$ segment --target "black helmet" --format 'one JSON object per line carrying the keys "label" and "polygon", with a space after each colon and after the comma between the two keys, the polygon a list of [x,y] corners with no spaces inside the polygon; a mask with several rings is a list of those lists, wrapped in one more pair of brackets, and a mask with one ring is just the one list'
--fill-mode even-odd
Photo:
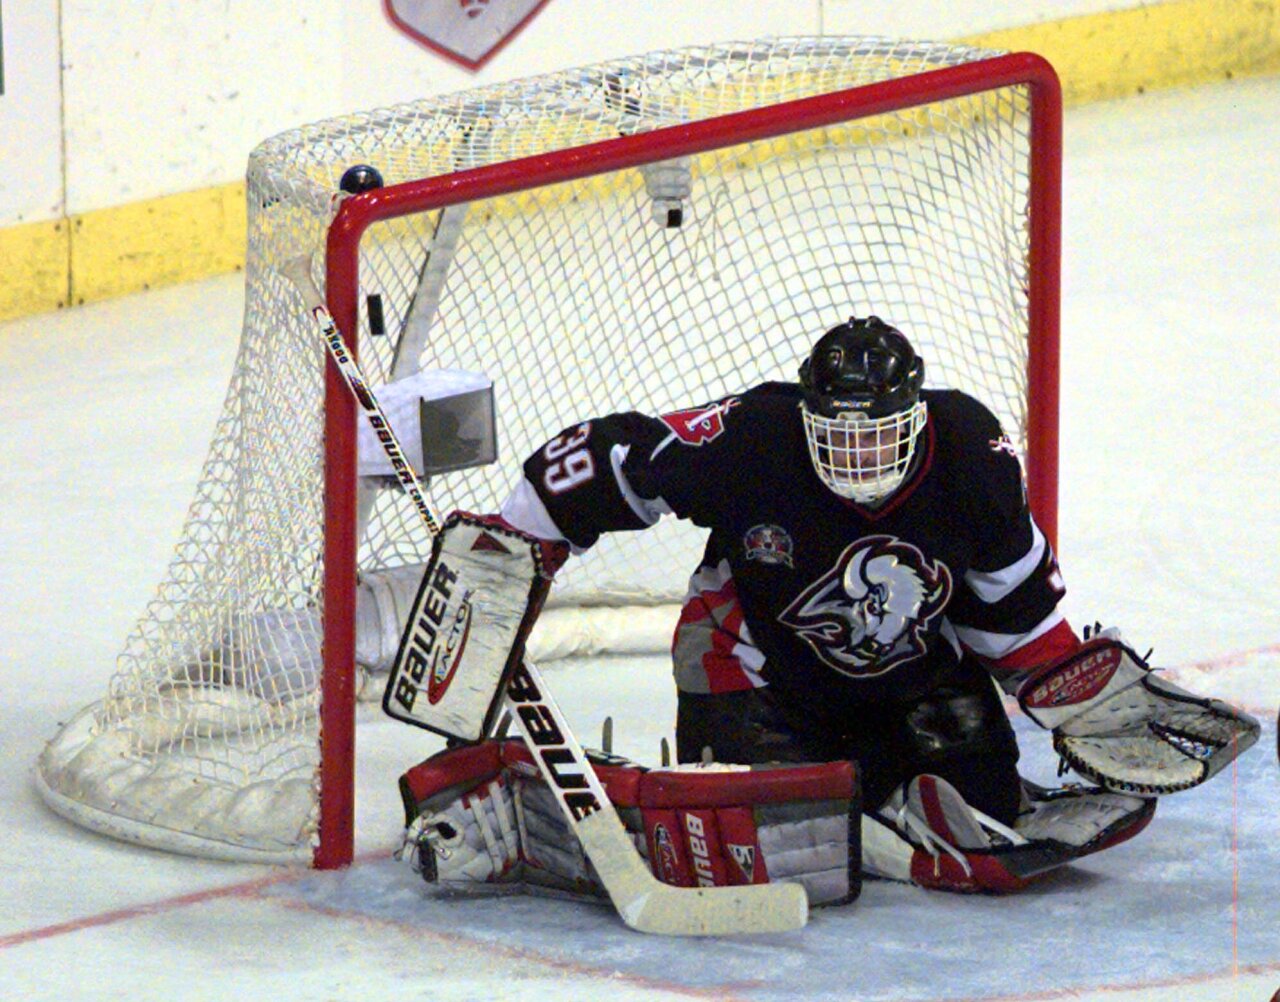
{"label": "black helmet", "polygon": [[818,341],[800,369],[799,378],[806,406],[813,413],[832,418],[844,413],[859,413],[873,419],[906,410],[917,402],[924,377],[924,364],[901,332],[873,315],[863,319],[854,318],[827,331]]}

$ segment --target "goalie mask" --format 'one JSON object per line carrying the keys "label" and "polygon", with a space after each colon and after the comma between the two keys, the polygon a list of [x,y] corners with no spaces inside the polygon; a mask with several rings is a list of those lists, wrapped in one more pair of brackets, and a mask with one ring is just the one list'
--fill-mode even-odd
{"label": "goalie mask", "polygon": [[801,411],[810,455],[819,478],[837,495],[861,504],[875,503],[891,495],[907,477],[917,440],[927,421],[926,404],[918,398],[924,375],[924,364],[903,334],[873,315],[863,320],[854,318],[824,333],[800,368],[800,380],[803,396]]}

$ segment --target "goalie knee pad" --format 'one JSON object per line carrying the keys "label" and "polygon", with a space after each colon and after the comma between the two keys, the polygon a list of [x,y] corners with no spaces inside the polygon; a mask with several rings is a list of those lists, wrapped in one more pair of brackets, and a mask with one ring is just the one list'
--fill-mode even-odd
{"label": "goalie knee pad", "polygon": [[[592,756],[596,770],[636,846],[660,881],[677,886],[695,887],[796,882],[804,887],[812,905],[852,901],[860,889],[860,802],[855,768],[847,762],[757,768],[719,766],[648,770],[621,758]],[[399,782],[406,809],[405,855],[426,881],[451,890],[532,890],[603,899],[605,891],[521,741],[509,739],[444,751],[406,773]]]}
{"label": "goalie knee pad", "polygon": [[860,891],[860,795],[855,767],[847,761],[804,765],[729,766],[712,764],[646,772],[640,777],[628,827],[639,825],[652,871],[664,882],[679,886],[713,886],[797,882],[805,888],[811,905],[838,904],[854,900]]}

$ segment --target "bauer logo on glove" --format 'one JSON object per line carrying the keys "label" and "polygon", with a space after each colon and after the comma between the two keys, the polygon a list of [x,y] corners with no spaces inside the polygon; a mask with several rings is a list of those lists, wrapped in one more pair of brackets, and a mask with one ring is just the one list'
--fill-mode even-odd
{"label": "bauer logo on glove", "polygon": [[1085,703],[1103,691],[1120,667],[1123,655],[1123,648],[1108,645],[1088,652],[1085,656],[1070,662],[1057,671],[1051,672],[1023,698],[1023,706],[1029,713],[1031,709],[1042,710]]}

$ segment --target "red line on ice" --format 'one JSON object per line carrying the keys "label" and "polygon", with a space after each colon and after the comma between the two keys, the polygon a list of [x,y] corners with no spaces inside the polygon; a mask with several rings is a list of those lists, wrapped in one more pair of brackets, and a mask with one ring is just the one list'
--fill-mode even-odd
{"label": "red line on ice", "polygon": [[[112,910],[38,928],[0,936],[0,950],[81,931],[152,916],[221,899],[249,898],[271,904],[400,930],[421,940],[426,939],[535,963],[561,972],[601,978],[696,999],[714,999],[718,1002],[736,1002],[737,997],[726,992],[755,986],[723,984],[704,989],[617,971],[614,967],[600,967],[550,956],[526,948],[506,946],[456,933],[446,934],[401,921],[318,905],[294,899],[265,896],[262,892],[273,885],[293,882],[316,874],[312,869],[291,868],[262,878]],[[361,855],[353,864],[388,858],[390,850]]]}

